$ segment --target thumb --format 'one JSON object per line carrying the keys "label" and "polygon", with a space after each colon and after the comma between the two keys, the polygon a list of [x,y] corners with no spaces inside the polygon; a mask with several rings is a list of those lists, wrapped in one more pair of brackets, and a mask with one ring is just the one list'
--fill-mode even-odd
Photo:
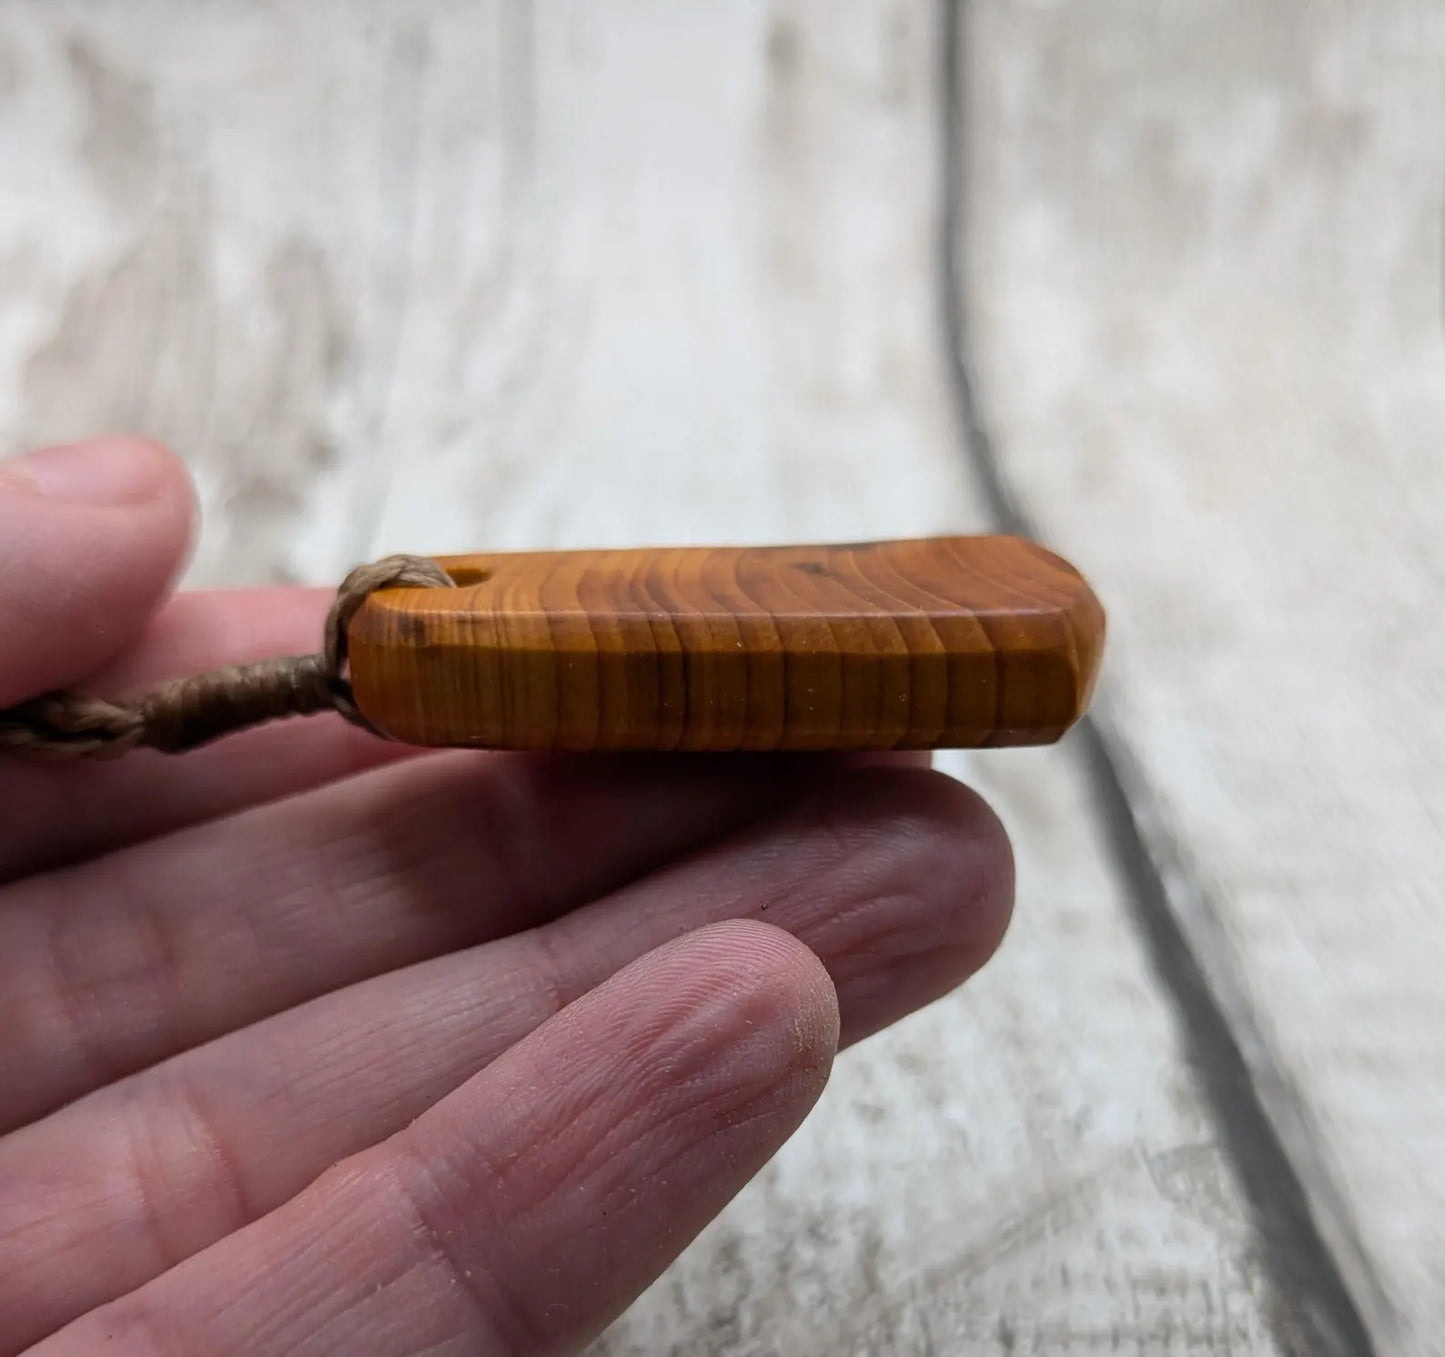
{"label": "thumb", "polygon": [[84,678],[124,648],[142,629],[178,571],[188,545],[194,503],[184,468],[171,453],[139,439],[109,438],[48,449],[0,462],[0,709]]}

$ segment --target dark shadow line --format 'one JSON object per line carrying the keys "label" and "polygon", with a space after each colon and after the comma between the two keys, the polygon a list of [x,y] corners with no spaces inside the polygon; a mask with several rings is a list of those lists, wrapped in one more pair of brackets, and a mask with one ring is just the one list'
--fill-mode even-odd
{"label": "dark shadow line", "polygon": [[[1240,1044],[1171,903],[1165,878],[1140,826],[1109,741],[1092,718],[1085,718],[1076,734],[1111,857],[1126,886],[1126,902],[1157,973],[1175,1007],[1187,1058],[1219,1129],[1223,1147],[1245,1192],[1262,1247],[1263,1265],[1284,1313],[1274,1315],[1275,1335],[1283,1350],[1305,1357],[1374,1357],[1374,1343],[1312,1210],[1304,1185],[1272,1121]],[[1038,536],[1029,517],[1003,475],[994,443],[982,421],[970,366],[963,269],[966,185],[964,0],[941,0],[941,164],[938,256],[942,317],[955,406],[965,440],[964,451],[999,529],[1025,537]]]}

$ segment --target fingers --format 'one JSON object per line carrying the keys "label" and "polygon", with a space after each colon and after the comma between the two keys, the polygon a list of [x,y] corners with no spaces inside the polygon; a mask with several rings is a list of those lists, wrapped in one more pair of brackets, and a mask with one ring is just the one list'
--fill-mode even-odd
{"label": "fingers", "polygon": [[775,805],[796,779],[823,776],[826,761],[749,759],[537,759],[452,753],[390,767],[323,788],[301,801],[280,802],[65,870],[13,884],[0,899],[0,1131],[25,1123],[96,1086],[321,993],[424,958],[542,922]]}
{"label": "fingers", "polygon": [[79,679],[110,659],[141,630],[180,566],[189,535],[193,501],[180,463],[163,450],[139,440],[115,438],[56,448],[0,463],[0,637],[0,709]]}
{"label": "fingers", "polygon": [[364,1351],[373,1357],[429,1351],[477,1354],[574,1353],[640,1292],[777,1150],[809,1111],[825,1083],[838,1031],[833,987],[817,962],[789,936],[758,924],[733,924],[698,933],[648,955],[570,1006],[392,1140],[339,1166],[285,1207],[130,1296],[85,1317],[36,1349],[36,1357],[95,1351],[245,1353],[252,1357]]}
{"label": "fingers", "polygon": [[640,954],[684,932],[732,917],[752,916],[786,929],[820,957],[837,985],[845,1041],[857,1038],[946,992],[983,963],[1003,934],[1012,898],[1012,862],[999,823],[972,793],[937,773],[870,768],[830,779],[786,809],[544,928],[382,977],[295,1009],[107,1089],[0,1142],[0,1222],[0,1334],[35,1337],[84,1310],[121,1294],[290,1198],[331,1163],[393,1133],[558,1011]]}
{"label": "fingers", "polygon": [[[0,881],[104,852],[287,795],[418,752],[364,733],[335,717],[326,716],[266,726],[176,758],[140,751],[115,762],[83,763],[12,759],[0,763],[0,816],[8,829],[0,845]],[[136,644],[86,685],[106,694],[142,692],[162,679],[205,672],[227,664],[319,650],[331,590],[274,589],[185,593],[169,601]]]}

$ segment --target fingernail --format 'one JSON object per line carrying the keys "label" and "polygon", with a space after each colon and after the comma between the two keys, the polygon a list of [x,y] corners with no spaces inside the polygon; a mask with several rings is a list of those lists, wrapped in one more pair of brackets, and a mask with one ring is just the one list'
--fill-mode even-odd
{"label": "fingernail", "polygon": [[55,446],[19,456],[0,464],[0,472],[14,477],[38,493],[60,502],[93,506],[119,506],[143,502],[156,496],[167,481],[161,455],[149,445],[135,440],[114,439]]}

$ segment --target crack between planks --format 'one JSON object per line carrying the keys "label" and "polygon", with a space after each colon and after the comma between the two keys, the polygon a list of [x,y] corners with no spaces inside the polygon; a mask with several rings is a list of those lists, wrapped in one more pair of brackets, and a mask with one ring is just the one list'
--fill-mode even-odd
{"label": "crack between planks", "polygon": [[[1185,1054],[1217,1126],[1223,1147],[1249,1201],[1267,1277],[1279,1304],[1273,1325],[1282,1350],[1303,1357],[1375,1357],[1397,1329],[1392,1306],[1358,1238],[1349,1208],[1333,1179],[1307,1104],[1276,1062],[1237,970],[1216,906],[1185,864],[1184,855],[1166,827],[1147,812],[1155,799],[1126,742],[1104,713],[1084,719],[1076,737],[1112,861],[1125,886],[1125,902],[1176,1013]],[[965,281],[964,209],[968,172],[964,123],[966,90],[966,0],[940,0],[939,144],[941,153],[938,271],[948,374],[967,459],[1000,530],[1037,537],[1030,516],[1005,474],[978,404],[970,362]]]}

